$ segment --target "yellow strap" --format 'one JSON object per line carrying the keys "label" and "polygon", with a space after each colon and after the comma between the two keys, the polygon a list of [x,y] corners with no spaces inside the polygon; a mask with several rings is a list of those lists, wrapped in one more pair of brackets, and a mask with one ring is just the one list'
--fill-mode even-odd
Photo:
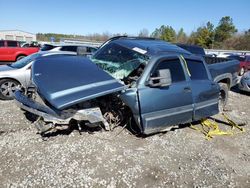
{"label": "yellow strap", "polygon": [[183,61],[187,71],[188,74],[191,78],[191,74],[187,65],[187,63],[185,59],[181,54],[180,56]]}
{"label": "yellow strap", "polygon": [[232,135],[232,132],[230,131],[223,131],[219,129],[219,125],[214,121],[208,120],[209,119],[205,119],[201,121],[201,123],[203,127],[207,127],[209,129],[207,133],[206,138],[206,139],[210,140],[209,139],[213,138],[213,136],[220,135]]}
{"label": "yellow strap", "polygon": [[227,117],[229,116],[226,116],[223,112],[222,115],[227,122],[232,126],[232,129],[234,129],[234,127],[238,128],[241,132],[245,132],[245,129],[241,127],[233,121],[232,120]]}
{"label": "yellow strap", "polygon": [[213,120],[206,119],[202,119],[201,121],[202,129],[199,128],[191,124],[190,123],[190,128],[191,128],[200,132],[204,134],[206,139],[209,140],[214,136],[219,135],[232,135],[237,134],[237,132],[233,132],[234,128],[238,128],[240,131],[241,132],[245,132],[245,130],[230,119],[223,113],[222,114],[223,118],[229,123],[232,128],[231,130],[225,131],[220,130],[219,127],[218,123]]}

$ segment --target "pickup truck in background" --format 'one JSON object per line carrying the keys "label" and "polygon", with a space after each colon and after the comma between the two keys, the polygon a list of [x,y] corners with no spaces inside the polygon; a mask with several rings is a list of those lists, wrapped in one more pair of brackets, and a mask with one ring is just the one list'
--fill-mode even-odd
{"label": "pickup truck in background", "polygon": [[[39,51],[39,48],[37,47],[20,47],[20,43],[18,41],[4,40],[0,40],[0,61],[15,61],[19,60],[22,58]],[[1,62],[0,63],[1,65]]]}
{"label": "pickup truck in background", "polygon": [[[150,134],[168,130],[173,126],[198,120],[218,113],[219,98],[221,89],[218,83],[219,82],[231,85],[232,75],[228,73],[237,71],[239,65],[237,61],[230,61],[217,64],[206,65],[203,57],[195,55],[177,46],[158,39],[126,37],[115,37],[104,43],[92,57],[91,60],[81,57],[69,57],[48,59],[38,60],[33,63],[32,68],[32,83],[25,93],[20,90],[15,92],[15,98],[17,102],[22,109],[38,116],[39,120],[35,124],[37,128],[42,135],[52,131],[70,127],[71,122],[76,122],[80,128],[82,126],[93,127],[104,127],[107,131],[118,125],[134,125],[132,129],[143,134]],[[210,70],[215,75],[215,79],[211,76]]]}

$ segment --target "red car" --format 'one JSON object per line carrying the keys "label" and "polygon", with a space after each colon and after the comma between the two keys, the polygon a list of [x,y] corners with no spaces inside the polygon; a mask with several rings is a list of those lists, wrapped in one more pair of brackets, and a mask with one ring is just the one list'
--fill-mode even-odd
{"label": "red car", "polygon": [[15,61],[19,60],[24,57],[39,51],[39,48],[37,47],[30,47],[26,48],[20,47],[20,43],[18,41],[4,40],[0,40],[0,61]]}
{"label": "red car", "polygon": [[231,55],[227,57],[230,59],[236,59],[240,61],[240,66],[239,75],[241,76],[245,73],[243,72],[248,72],[246,71],[250,70],[250,55]]}

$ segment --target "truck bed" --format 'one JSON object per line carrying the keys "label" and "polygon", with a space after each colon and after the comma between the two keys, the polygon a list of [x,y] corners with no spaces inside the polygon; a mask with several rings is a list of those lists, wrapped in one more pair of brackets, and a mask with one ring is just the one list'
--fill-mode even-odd
{"label": "truck bed", "polygon": [[206,56],[204,57],[206,64],[207,62],[212,78],[213,76],[214,81],[218,82],[224,79],[224,75],[225,77],[229,77],[231,78],[229,86],[230,86],[230,88],[236,85],[238,81],[238,73],[240,66],[239,67],[240,62],[237,60],[233,60],[225,58],[221,58],[211,57]]}

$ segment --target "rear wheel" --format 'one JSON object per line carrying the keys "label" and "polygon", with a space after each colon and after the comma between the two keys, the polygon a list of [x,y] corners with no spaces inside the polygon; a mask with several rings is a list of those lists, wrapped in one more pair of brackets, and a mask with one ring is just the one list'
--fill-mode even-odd
{"label": "rear wheel", "polygon": [[4,80],[0,80],[0,99],[5,100],[11,100],[13,99],[13,95],[18,85],[20,85],[17,81],[9,79],[2,79]]}
{"label": "rear wheel", "polygon": [[224,109],[227,103],[228,99],[228,93],[229,89],[227,84],[223,83],[219,83],[220,87],[219,103],[219,110],[221,113]]}

